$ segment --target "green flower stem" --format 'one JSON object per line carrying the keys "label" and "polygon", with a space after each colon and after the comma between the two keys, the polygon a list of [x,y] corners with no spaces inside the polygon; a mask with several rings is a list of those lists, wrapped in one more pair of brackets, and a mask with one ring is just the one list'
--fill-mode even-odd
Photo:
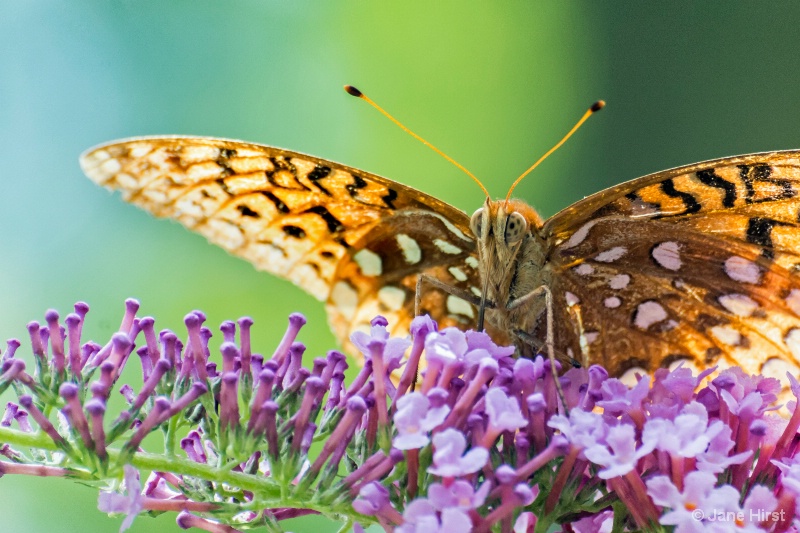
{"label": "green flower stem", "polygon": [[[312,509],[332,518],[368,521],[351,509],[332,509],[329,502],[315,502],[313,498],[316,491],[306,491],[302,494],[293,493],[290,486],[283,491],[281,485],[269,477],[251,475],[211,466],[175,456],[168,456],[142,452],[138,452],[130,458],[130,464],[140,469],[168,472],[178,475],[188,476],[230,485],[252,492],[258,496],[248,507],[255,509],[262,508],[291,507]],[[13,446],[31,448],[50,451],[62,451],[45,432],[28,433],[0,426],[0,441]],[[72,478],[87,480],[103,479],[81,465],[80,468],[73,468],[70,474]],[[110,463],[114,464],[124,452],[109,448],[108,452]],[[57,465],[65,468],[70,465]]]}

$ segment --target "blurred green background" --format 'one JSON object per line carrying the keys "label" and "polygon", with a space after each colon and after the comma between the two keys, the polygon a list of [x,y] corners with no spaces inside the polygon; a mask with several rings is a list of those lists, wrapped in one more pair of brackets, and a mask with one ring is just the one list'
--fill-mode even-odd
{"label": "blurred green background", "polygon": [[[460,172],[341,89],[346,82],[358,86],[412,128],[477,174],[494,194],[502,196],[511,182],[572,125],[590,103],[603,97],[609,105],[516,190],[547,216],[588,194],[647,173],[715,157],[766,150],[800,147],[800,5],[793,3],[494,2],[432,1],[377,2],[173,1],[2,2],[0,22],[0,174],[0,338],[25,337],[25,324],[52,306],[65,315],[77,299],[91,303],[87,336],[103,343],[118,326],[125,297],[136,296],[158,327],[179,327],[186,311],[204,309],[211,325],[246,314],[255,317],[254,347],[268,353],[279,339],[290,311],[303,311],[312,323],[302,337],[312,358],[335,346],[320,303],[289,284],[261,273],[173,223],[156,220],[91,184],[78,170],[77,155],[98,142],[134,135],[180,133],[240,138],[308,153],[374,172],[422,189],[471,213],[482,201],[480,190]],[[65,481],[6,477],[0,479],[0,527],[4,531],[115,532],[120,522],[96,512],[96,491]],[[131,531],[177,531],[172,514],[154,519],[138,517]],[[289,525],[295,532],[336,530],[331,523],[314,518]]]}

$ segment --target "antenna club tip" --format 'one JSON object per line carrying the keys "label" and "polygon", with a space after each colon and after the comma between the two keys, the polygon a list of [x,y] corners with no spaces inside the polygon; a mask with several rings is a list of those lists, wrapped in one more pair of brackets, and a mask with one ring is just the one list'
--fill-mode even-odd
{"label": "antenna club tip", "polygon": [[344,90],[349,94],[355,97],[359,97],[359,98],[363,96],[363,93],[359,90],[353,86],[349,85],[345,85]]}
{"label": "antenna club tip", "polygon": [[606,103],[606,102],[602,100],[598,100],[598,101],[593,104],[592,104],[591,108],[590,108],[592,112],[596,112],[600,110],[605,107]]}

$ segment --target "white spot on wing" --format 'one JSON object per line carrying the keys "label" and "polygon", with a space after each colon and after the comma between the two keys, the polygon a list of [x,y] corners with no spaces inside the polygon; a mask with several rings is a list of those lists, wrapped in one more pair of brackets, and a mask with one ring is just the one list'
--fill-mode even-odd
{"label": "white spot on wing", "polygon": [[378,300],[389,309],[393,311],[397,311],[401,309],[404,303],[406,295],[405,291],[397,287],[391,286],[383,286],[378,292]]}
{"label": "white spot on wing", "polygon": [[396,239],[405,260],[407,264],[416,264],[420,262],[422,253],[417,241],[409,236],[401,233],[396,235]]}
{"label": "white spot on wing", "polygon": [[[792,355],[796,361],[800,361],[800,329],[794,328],[789,330],[784,339],[785,344],[789,349]],[[780,378],[784,379],[785,375]]]}
{"label": "white spot on wing", "polygon": [[726,260],[724,268],[726,274],[733,280],[743,282],[755,284],[759,283],[761,271],[759,267],[753,262],[739,256],[732,256]]}
{"label": "white spot on wing", "polygon": [[615,247],[609,250],[604,251],[598,254],[595,258],[596,261],[608,263],[615,261],[621,258],[627,251],[626,247]]}
{"label": "white spot on wing", "polygon": [[469,266],[474,269],[477,269],[479,265],[477,258],[473,256],[469,256],[465,258],[465,263]]}
{"label": "white spot on wing", "polygon": [[335,284],[331,292],[331,299],[339,312],[346,318],[351,321],[354,316],[358,303],[358,296],[356,290],[348,283],[341,281]]}
{"label": "white spot on wing", "polygon": [[458,247],[444,240],[440,239],[434,239],[434,243],[440,251],[447,254],[454,255],[458,254],[462,252],[461,248]]}
{"label": "white spot on wing", "polygon": [[605,298],[603,303],[606,308],[617,308],[622,304],[621,299],[615,296],[613,296],[611,297]]}
{"label": "white spot on wing", "polygon": [[666,310],[657,302],[650,300],[651,301],[646,301],[638,305],[634,317],[634,325],[640,329],[645,330],[651,326],[666,319],[668,316]]}
{"label": "white spot on wing", "polygon": [[457,267],[452,267],[448,268],[448,270],[453,277],[458,281],[462,282],[468,279],[467,275],[459,268]]}
{"label": "white spot on wing", "polygon": [[98,167],[101,173],[107,175],[105,176],[110,176],[120,171],[121,170],[121,166],[120,162],[116,159],[111,158],[106,160],[102,163]]}
{"label": "white spot on wing", "polygon": [[671,371],[675,370],[679,365],[683,368],[688,368],[696,375],[701,371],[692,359],[685,358],[681,358],[672,361],[667,368]]}
{"label": "white spot on wing", "polygon": [[460,298],[453,295],[448,295],[447,300],[447,309],[450,314],[457,314],[469,317],[470,318],[474,318],[474,311],[472,305]]}
{"label": "white spot on wing", "polygon": [[742,317],[749,317],[758,307],[758,303],[749,297],[743,294],[733,294],[720,296],[718,300],[723,307],[734,315]]}
{"label": "white spot on wing", "polygon": [[638,382],[637,375],[646,375],[649,373],[641,367],[632,367],[625,371],[621,377],[619,378],[621,382],[630,388],[634,387]]}
{"label": "white spot on wing", "polygon": [[668,270],[678,271],[682,265],[679,252],[680,248],[679,243],[672,241],[663,242],[654,247],[651,253],[653,258],[659,266]]}
{"label": "white spot on wing", "polygon": [[230,251],[241,247],[245,241],[241,228],[227,221],[214,219],[209,219],[204,226],[198,229],[199,232],[221,246],[225,249]]}
{"label": "white spot on wing", "polygon": [[463,240],[468,242],[472,242],[474,240],[472,238],[466,235],[454,225],[448,219],[441,215],[437,213],[433,212],[428,212],[426,213],[441,220],[447,229],[459,238]]}
{"label": "white spot on wing", "polygon": [[593,220],[586,223],[573,233],[570,237],[562,246],[562,248],[567,249],[577,246],[585,240],[590,230],[599,220]]}
{"label": "white spot on wing", "polygon": [[732,346],[736,346],[740,344],[741,340],[741,333],[735,329],[729,326],[715,326],[710,329],[713,336],[723,343]]}
{"label": "white spot on wing", "polygon": [[321,295],[327,297],[329,289],[327,282],[320,277],[318,271],[306,263],[302,263],[297,265],[288,272],[288,279],[312,295]]}
{"label": "white spot on wing", "polygon": [[352,256],[365,276],[379,276],[382,272],[382,260],[377,254],[368,249],[364,248]]}
{"label": "white spot on wing", "polygon": [[591,344],[595,342],[599,337],[600,333],[597,331],[586,331],[583,336],[585,339],[587,344]]}
{"label": "white spot on wing", "polygon": [[471,289],[470,290],[475,296],[480,297],[481,295],[481,291],[477,287],[473,286],[469,288]]}
{"label": "white spot on wing", "polygon": [[618,290],[625,289],[628,285],[631,279],[629,275],[625,274],[618,274],[609,279],[609,285],[611,289]]}
{"label": "white spot on wing", "polygon": [[132,158],[139,158],[143,157],[148,154],[152,150],[152,146],[149,144],[142,144],[140,145],[135,145],[130,148],[129,153]]}
{"label": "white spot on wing", "polygon": [[586,276],[590,275],[594,273],[594,267],[588,263],[584,263],[574,268],[575,273],[581,276]]}
{"label": "white spot on wing", "polygon": [[565,291],[565,296],[568,307],[569,306],[577,305],[580,301],[580,300],[574,293],[567,291],[566,293]]}
{"label": "white spot on wing", "polygon": [[764,377],[769,377],[777,379],[783,383],[786,379],[786,373],[788,372],[794,375],[798,375],[798,366],[786,360],[775,357],[767,360],[761,367],[760,372]]}
{"label": "white spot on wing", "polygon": [[785,299],[787,305],[791,310],[794,314],[800,316],[800,290],[796,289],[792,289],[789,294]]}

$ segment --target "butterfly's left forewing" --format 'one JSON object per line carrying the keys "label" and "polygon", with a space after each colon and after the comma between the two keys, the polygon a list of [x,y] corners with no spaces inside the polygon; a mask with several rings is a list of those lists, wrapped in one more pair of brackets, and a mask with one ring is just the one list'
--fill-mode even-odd
{"label": "butterfly's left forewing", "polygon": [[557,323],[561,343],[618,373],[633,365],[649,370],[683,358],[701,366],[739,364],[749,371],[782,374],[783,368],[796,369],[800,356],[800,232],[800,152],[777,152],[711,161],[643,177],[602,192],[576,203],[547,221],[541,231],[550,245],[554,292],[570,315]]}
{"label": "butterfly's left forewing", "polygon": [[[331,324],[340,340],[346,345],[351,331],[365,328],[376,314],[386,315],[395,334],[405,334],[413,314],[415,284],[419,273],[432,275],[453,286],[475,293],[479,278],[474,242],[470,235],[468,218],[464,213],[428,195],[381,177],[313,157],[257,144],[213,138],[189,137],[150,137],[118,141],[91,149],[80,160],[85,173],[99,184],[122,193],[124,199],[159,217],[168,217],[201,234],[230,253],[247,259],[257,268],[288,279],[327,304]],[[476,313],[474,306],[432,287],[425,292],[422,308],[443,324],[473,325]]]}

